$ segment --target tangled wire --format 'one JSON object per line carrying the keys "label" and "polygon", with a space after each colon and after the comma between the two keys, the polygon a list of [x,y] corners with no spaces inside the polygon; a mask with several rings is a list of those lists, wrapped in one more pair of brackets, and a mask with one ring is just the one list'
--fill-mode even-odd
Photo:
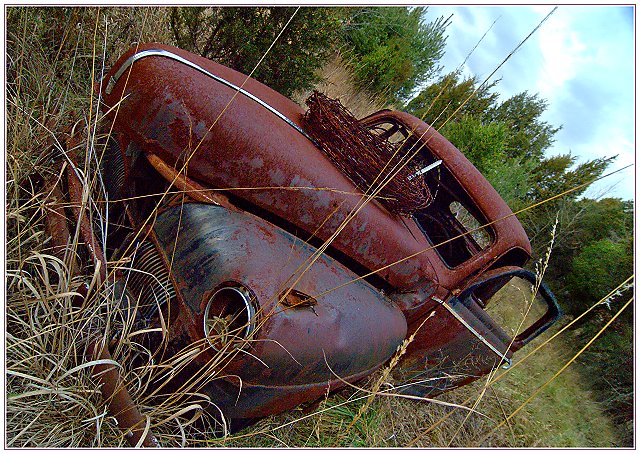
{"label": "tangled wire", "polygon": [[330,159],[355,185],[362,193],[371,194],[382,186],[376,197],[390,211],[395,214],[410,215],[431,203],[432,197],[424,178],[412,178],[420,168],[419,160],[414,159],[407,163],[411,152],[406,156],[406,150],[402,148],[403,143],[391,143],[383,138],[372,133],[365,127],[336,99],[332,99],[321,93],[314,91],[306,101],[308,109],[304,117],[305,129]]}

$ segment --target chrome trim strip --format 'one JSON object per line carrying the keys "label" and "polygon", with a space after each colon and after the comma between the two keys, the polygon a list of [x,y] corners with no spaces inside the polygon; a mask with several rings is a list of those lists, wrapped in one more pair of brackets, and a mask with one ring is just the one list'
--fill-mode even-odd
{"label": "chrome trim strip", "polygon": [[443,301],[442,304],[457,320],[461,323],[474,335],[496,354],[505,363],[502,367],[507,369],[512,365],[511,359],[506,357],[508,350],[502,353],[492,344],[483,336],[479,333],[460,316],[448,303]]}
{"label": "chrome trim strip", "polygon": [[438,167],[444,161],[440,160],[437,160],[437,161],[428,166],[425,167],[418,171],[412,175],[411,175],[406,179],[410,180],[425,173],[434,168]]}
{"label": "chrome trim strip", "polygon": [[159,49],[142,50],[135,53],[127,59],[113,76],[108,81],[105,91],[107,95],[111,94],[117,82],[127,69],[140,59],[152,56],[158,56],[168,58],[177,61],[186,65],[231,88],[256,102],[283,120],[315,144],[315,142],[304,130],[283,114],[276,109],[249,92],[222,78],[211,73],[200,66],[180,56],[168,51]]}

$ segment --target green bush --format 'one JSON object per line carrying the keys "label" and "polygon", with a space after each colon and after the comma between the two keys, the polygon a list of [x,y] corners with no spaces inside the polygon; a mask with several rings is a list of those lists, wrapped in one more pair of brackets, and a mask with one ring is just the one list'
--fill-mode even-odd
{"label": "green bush", "polygon": [[568,277],[568,287],[571,294],[575,299],[569,308],[577,315],[605,296],[633,273],[632,237],[630,237],[622,241],[615,242],[607,238],[594,242],[585,247],[573,260],[571,273]]}
{"label": "green bush", "polygon": [[[216,61],[246,74],[250,74],[264,55],[264,58],[254,72],[253,77],[289,97],[294,91],[311,88],[318,80],[316,73],[327,60],[335,46],[339,29],[339,23],[336,10],[329,8],[304,7],[297,10],[293,7],[178,7],[171,10],[170,23],[177,46]],[[284,28],[282,35],[275,39]]]}
{"label": "green bush", "polygon": [[441,69],[437,64],[443,54],[446,41],[445,31],[450,21],[441,17],[432,22],[426,22],[427,7],[366,7],[350,10],[344,22],[343,37],[346,47],[346,53],[357,84],[361,88],[375,94],[381,95],[391,102],[405,101],[410,97],[414,89],[438,73]]}

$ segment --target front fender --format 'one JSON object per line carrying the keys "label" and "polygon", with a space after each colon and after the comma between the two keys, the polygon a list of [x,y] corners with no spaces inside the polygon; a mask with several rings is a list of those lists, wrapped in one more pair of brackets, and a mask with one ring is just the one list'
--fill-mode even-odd
{"label": "front fender", "polygon": [[[190,340],[194,342],[205,338],[204,317],[208,301],[222,285],[239,285],[250,292],[255,311],[254,330],[245,353],[239,352],[224,370],[225,375],[234,375],[241,378],[244,387],[261,387],[277,394],[278,388],[294,387],[304,389],[315,386],[325,390],[329,380],[336,380],[337,376],[349,381],[371,373],[391,357],[406,336],[407,324],[402,312],[387,298],[366,282],[327,255],[317,253],[316,249],[298,238],[253,215],[212,205],[192,203],[169,209],[159,215],[154,225],[154,232],[168,263],[173,263],[171,273],[191,319]],[[290,307],[278,301],[285,291],[294,288],[296,294],[313,297],[313,303]]]}

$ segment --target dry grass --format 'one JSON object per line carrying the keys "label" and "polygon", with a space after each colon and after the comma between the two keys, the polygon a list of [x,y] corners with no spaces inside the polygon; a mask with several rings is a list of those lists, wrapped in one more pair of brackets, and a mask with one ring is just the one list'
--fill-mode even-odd
{"label": "dry grass", "polygon": [[[373,95],[354,88],[351,75],[346,69],[340,54],[336,53],[330,61],[325,65],[320,74],[323,80],[315,89],[333,99],[339,99],[342,104],[347,107],[356,118],[362,118],[379,110],[390,107]],[[292,99],[300,105],[305,107],[305,101],[311,92],[309,91],[302,93],[297,93]]]}
{"label": "dry grass", "polygon": [[[385,396],[387,389],[381,390],[380,384],[386,382],[394,361],[385,369],[373,376],[359,389],[349,388],[327,399],[312,411],[302,409],[269,418],[245,433],[230,438],[227,442],[239,446],[323,447],[327,446],[408,447],[611,447],[617,445],[616,429],[603,412],[578,369],[568,367],[579,346],[572,342],[573,336],[556,327],[543,338],[553,337],[553,342],[537,339],[520,351],[516,359],[523,359],[508,370],[498,369],[495,374],[441,396],[442,401],[421,401],[395,396]],[[530,299],[514,286],[500,296],[512,303],[502,315],[506,327],[516,331],[529,310]]]}
{"label": "dry grass", "polygon": [[[44,232],[43,218],[56,201],[52,193],[35,182],[37,173],[54,181],[64,178],[59,168],[51,165],[53,156],[66,160],[65,140],[72,131],[85,158],[83,166],[85,201],[84,209],[103,233],[107,222],[94,200],[99,182],[94,171],[102,153],[96,136],[98,109],[92,85],[109,63],[133,43],[143,40],[165,41],[169,31],[157,26],[166,23],[166,10],[154,8],[135,9],[119,8],[100,10],[93,8],[64,9],[8,8],[7,161],[7,192],[6,309],[7,331],[5,348],[7,380],[6,423],[7,445],[11,447],[90,447],[127,445],[123,434],[106,410],[106,404],[90,371],[95,364],[111,364],[120,369],[129,390],[143,412],[151,416],[162,443],[168,446],[185,445],[198,429],[189,424],[189,417],[179,413],[180,408],[172,402],[150,401],[147,387],[157,378],[162,369],[150,367],[131,368],[132,358],[147,355],[131,332],[130,315],[123,312],[112,286],[100,283],[97,267],[78,272],[75,265],[86,252],[76,231],[63,254],[53,255],[49,249],[50,243]],[[112,340],[112,336],[120,336],[118,346],[113,353],[115,363],[105,360],[91,361],[84,354],[88,342],[93,339]],[[90,282],[91,296],[77,309],[78,287]]]}
{"label": "dry grass", "polygon": [[[168,368],[155,363],[131,331],[131,316],[123,311],[112,286],[99,284],[97,269],[91,267],[78,274],[72,264],[85,253],[76,234],[63,259],[50,254],[42,220],[54,201],[52,195],[26,179],[35,171],[53,178],[60,175],[47,158],[64,154],[64,140],[73,128],[86,158],[86,209],[102,226],[106,225],[98,204],[91,198],[99,184],[94,171],[101,152],[95,137],[98,111],[91,84],[131,43],[147,41],[170,42],[166,8],[53,9],[13,8],[7,9],[7,71],[6,294],[6,443],[8,447],[126,447],[125,437],[108,411],[84,352],[88,339],[117,337],[113,366],[119,368],[135,401],[164,446],[350,446],[417,447],[473,446],[481,442],[485,446],[607,446],[615,443],[609,421],[602,416],[592,398],[580,385],[581,377],[571,369],[514,418],[483,441],[484,437],[567,361],[569,342],[558,341],[487,389],[482,381],[442,396],[445,403],[417,401],[380,395],[390,371],[388,367],[358,386],[328,397],[315,408],[299,409],[266,419],[234,437],[215,438],[211,426],[193,423],[207,397],[197,395],[189,404],[150,392]],[[339,99],[359,118],[384,107],[372,97],[354,90],[338,55],[324,70],[325,82],[317,89]],[[90,282],[93,291],[80,310],[74,304],[80,284]],[[474,413],[461,407],[477,404]]]}

